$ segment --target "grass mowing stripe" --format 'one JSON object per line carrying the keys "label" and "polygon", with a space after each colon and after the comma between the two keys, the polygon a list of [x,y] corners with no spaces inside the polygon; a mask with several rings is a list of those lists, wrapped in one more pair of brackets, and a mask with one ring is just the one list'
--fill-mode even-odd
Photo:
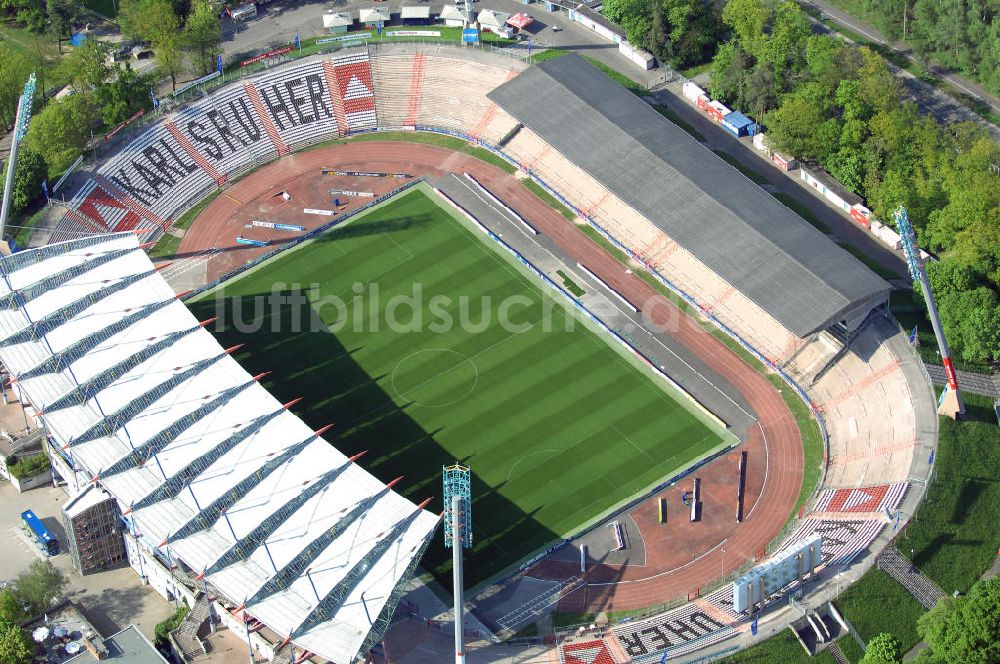
{"label": "grass mowing stripe", "polygon": [[[459,460],[473,465],[477,544],[468,559],[468,582],[473,585],[566,534],[720,444],[720,434],[678,402],[633,360],[617,349],[507,257],[421,189],[409,191],[334,230],[270,260],[214,293],[203,296],[192,307],[212,305],[212,296],[266,295],[274,282],[320,286],[309,294],[311,314],[335,329],[335,334],[306,334],[264,329],[248,345],[265,352],[240,354],[241,362],[282,369],[268,384],[277,397],[310,395],[300,413],[311,426],[337,422],[337,445],[347,453],[371,449],[364,465],[383,479],[407,475],[400,489],[414,501],[437,493],[441,465]],[[370,325],[367,305],[357,310],[348,298],[355,283],[378,283],[381,312],[391,297],[411,294],[415,283],[422,284],[424,298],[414,306],[425,326],[414,332]],[[456,325],[432,333],[425,325],[433,314],[428,299],[438,294],[452,298],[447,311],[459,320],[459,297],[468,299],[466,316],[481,332]],[[526,299],[512,310],[511,320],[531,326],[517,334],[498,324],[499,303],[516,294]],[[432,545],[425,562],[442,581],[449,570],[446,551]],[[296,313],[288,306],[267,314],[267,320],[285,323]],[[222,342],[247,336],[225,327]],[[329,306],[325,298],[335,294],[344,300],[344,307]]]}

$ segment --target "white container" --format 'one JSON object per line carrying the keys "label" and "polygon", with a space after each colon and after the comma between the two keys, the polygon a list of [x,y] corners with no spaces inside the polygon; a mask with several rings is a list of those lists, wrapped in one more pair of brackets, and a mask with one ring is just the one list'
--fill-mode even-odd
{"label": "white container", "polygon": [[635,64],[645,70],[649,70],[653,68],[655,64],[655,57],[651,54],[643,50],[636,48],[627,42],[623,41],[618,44],[619,52],[624,55]]}
{"label": "white container", "polygon": [[766,154],[768,154],[770,151],[767,145],[766,138],[764,133],[756,133],[753,138],[753,142],[754,148]]}
{"label": "white container", "polygon": [[886,245],[893,249],[900,249],[902,244],[900,235],[890,228],[883,226],[881,230],[876,233],[877,237]]}
{"label": "white container", "polygon": [[682,87],[682,95],[686,98],[695,104],[700,96],[706,95],[705,91],[691,81],[686,81]]}

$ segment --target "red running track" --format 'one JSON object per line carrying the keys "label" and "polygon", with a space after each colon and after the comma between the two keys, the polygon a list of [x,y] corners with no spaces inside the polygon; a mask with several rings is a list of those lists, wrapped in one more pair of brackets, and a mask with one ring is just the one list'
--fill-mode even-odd
{"label": "red running track", "polygon": [[[756,556],[778,535],[794,508],[803,476],[802,442],[792,413],[774,386],[702,326],[681,311],[506,172],[470,156],[425,144],[371,141],[332,146],[286,157],[241,179],[210,204],[195,221],[181,242],[179,256],[195,254],[213,247],[223,250],[210,260],[208,278],[216,278],[266,250],[235,244],[236,234],[279,242],[289,237],[279,231],[244,227],[252,218],[298,224],[314,229],[329,218],[302,213],[304,207],[331,208],[329,189],[365,190],[381,194],[399,185],[399,180],[322,176],[321,167],[349,170],[396,172],[435,176],[468,171],[573,257],[642,309],[643,314],[708,366],[747,402],[759,421],[741,448],[749,454],[744,523],[735,523],[736,452],[716,460],[699,470],[703,496],[702,521],[691,524],[680,503],[680,492],[691,487],[687,481],[647,500],[628,512],[640,531],[645,551],[644,559],[631,564],[592,564],[585,575],[586,585],[561,600],[560,608],[579,611],[624,610],[650,606],[690,594]],[[579,562],[551,556],[529,570],[531,577],[561,580],[579,574]],[[668,524],[658,525],[657,499],[662,495],[668,500]],[[363,204],[366,199],[342,198],[346,210]],[[284,201],[279,192],[288,191],[293,199]],[[600,558],[600,552],[590,551],[591,558]]]}

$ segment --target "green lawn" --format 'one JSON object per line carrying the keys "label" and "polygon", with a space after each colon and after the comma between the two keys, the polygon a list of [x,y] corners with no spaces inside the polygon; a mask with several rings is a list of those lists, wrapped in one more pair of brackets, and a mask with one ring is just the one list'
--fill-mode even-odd
{"label": "green lawn", "polygon": [[866,643],[880,632],[891,632],[900,642],[904,653],[913,647],[920,639],[916,632],[916,619],[925,612],[922,607],[901,584],[880,569],[872,568],[856,583],[843,592],[835,602],[837,608],[857,631]]}
{"label": "green lawn", "polygon": [[540,199],[554,209],[559,212],[562,216],[571,221],[576,219],[577,215],[571,210],[544,189],[543,187],[533,180],[525,179],[520,182]]}
{"label": "green lawn", "polygon": [[658,112],[666,118],[686,132],[698,141],[702,142],[706,141],[704,135],[684,120],[676,113],[665,105],[659,104],[653,104],[652,107]]}
{"label": "green lawn", "polygon": [[[822,472],[824,449],[823,439],[818,425],[809,408],[781,378],[765,368],[758,360],[735,340],[702,317],[690,304],[666,286],[647,270],[639,268],[633,272],[726,345],[745,362],[767,378],[781,394],[793,415],[802,437],[804,456],[804,475],[795,509],[789,519],[793,517],[813,492]],[[586,224],[579,227],[581,231],[621,263],[634,268],[625,253],[614,245],[590,225]]]}
{"label": "green lawn", "polygon": [[[305,396],[295,411],[316,428],[334,421],[336,446],[347,454],[370,450],[362,465],[385,481],[404,474],[400,489],[414,501],[435,495],[431,510],[441,510],[440,468],[456,461],[470,465],[474,475],[475,547],[467,559],[466,578],[470,587],[584,525],[613,506],[632,497],[729,440],[711,421],[686,409],[640,364],[544,291],[522,266],[421,189],[406,193],[341,227],[278,257],[227,284],[223,293],[207,293],[191,306],[198,317],[216,316],[216,297],[225,297],[229,307],[249,296],[270,295],[273,283],[308,298],[312,308],[294,315],[290,307],[259,312],[245,299],[241,310],[265,325],[260,332],[238,333],[231,321],[231,310],[218,336],[224,345],[247,341],[247,349],[237,357],[250,372],[277,370],[265,384],[282,401]],[[448,570],[449,553],[435,543],[424,562],[443,581]],[[394,308],[392,302],[413,293],[420,288],[420,304]],[[356,304],[372,307],[378,286],[375,320]],[[318,332],[298,332],[314,323],[321,322]],[[505,309],[511,325],[498,323]]]}
{"label": "green lawn", "polygon": [[913,521],[906,530],[906,539],[899,539],[898,548],[909,558],[911,549],[915,550],[914,562],[947,593],[955,591],[966,592],[992,562],[1000,545],[1000,530],[997,526],[1000,507],[1000,428],[993,412],[992,399],[964,392],[967,409],[964,419],[957,422],[941,416],[934,480]]}
{"label": "green lawn", "polygon": [[[211,203],[221,194],[221,189],[210,193],[197,203],[184,212],[172,226],[177,229],[186,230],[206,207]],[[176,254],[182,238],[168,234],[164,234],[149,253],[151,257],[168,257]]]}
{"label": "green lawn", "polygon": [[713,150],[714,153],[742,173],[748,178],[759,185],[768,183],[769,181],[767,177],[755,170],[745,165],[734,156],[722,150]]}
{"label": "green lawn", "polygon": [[770,194],[793,211],[818,230],[825,234],[830,233],[830,228],[818,218],[811,209],[786,193],[778,192]]}
{"label": "green lawn", "polygon": [[789,629],[785,628],[774,636],[751,648],[743,650],[719,661],[726,664],[833,664],[834,660],[832,656],[825,652],[816,657],[810,657]]}
{"label": "green lawn", "polygon": [[902,275],[894,270],[888,268],[866,254],[856,246],[846,242],[837,242],[839,246],[856,258],[881,277],[885,279],[892,279],[901,277]]}

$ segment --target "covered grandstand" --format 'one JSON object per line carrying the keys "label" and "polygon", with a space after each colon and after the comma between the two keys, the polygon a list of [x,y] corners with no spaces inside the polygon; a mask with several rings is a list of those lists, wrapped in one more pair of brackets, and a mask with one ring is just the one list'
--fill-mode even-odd
{"label": "covered grandstand", "polygon": [[382,637],[399,595],[436,529],[438,518],[403,497],[363,469],[321,437],[324,430],[312,431],[246,372],[182,304],[152,264],[133,233],[96,236],[26,251],[1,259],[0,360],[44,422],[52,456],[77,491],[97,483],[115,498],[133,539],[171,572],[224,599],[225,608],[264,625],[302,656],[310,652],[332,662],[347,662]]}
{"label": "covered grandstand", "polygon": [[[373,129],[416,129],[456,135],[500,153],[652,272],[782,375],[811,407],[827,438],[819,502],[799,515],[792,536],[827,530],[844,542],[830,569],[855,564],[887,537],[887,510],[908,509],[919,500],[937,422],[922,365],[890,317],[869,313],[885,302],[889,285],[635,97],[570,55],[530,68],[516,60],[441,46],[389,44],[310,57],[228,85],[134,132],[108,160],[76,175],[75,192],[55,237],[137,227],[161,230],[207,192],[275,158],[330,138]],[[164,462],[182,440],[149,457],[163,469],[106,470],[130,449],[121,433],[68,446],[61,455],[85,471],[80,487],[95,475],[129,507],[147,547],[179,558],[237,606],[248,598],[247,612],[307,649],[303,627],[289,628],[288,607],[306,612],[315,598],[306,578],[290,589],[299,599],[283,592],[266,601],[252,599],[272,588],[285,559],[303,560],[305,540],[293,540],[288,549],[265,551],[223,568],[217,566],[254,528],[234,506],[213,525],[188,537],[196,518],[227,489],[205,469],[190,488],[182,481],[187,467]],[[118,317],[135,316],[135,306],[145,307],[149,321],[173,321],[161,329],[137,318],[121,319],[136,330],[137,348],[156,354],[147,336],[173,347],[166,334],[202,335],[190,315],[162,319],[154,310],[185,311],[169,301],[169,289],[157,285],[158,300],[140,298]],[[70,427],[48,403],[80,401],[65,370],[56,386],[30,394],[58,426]],[[50,350],[36,344],[33,358],[64,370],[72,348],[64,338]],[[95,354],[96,367],[72,369],[87,395],[112,362]],[[292,418],[303,449],[316,453],[303,424],[270,399],[260,398],[283,421]],[[238,460],[244,477],[262,471],[278,477],[273,457]],[[31,336],[20,312],[10,309],[0,333]],[[290,442],[270,441],[267,451],[291,469]],[[60,448],[96,421],[92,414],[56,442]],[[859,525],[849,532],[835,509],[843,501]],[[57,305],[46,305],[42,319],[29,307],[31,319],[52,326]],[[222,351],[208,346],[185,362],[208,362]],[[650,584],[644,607],[664,601],[663,589]],[[324,467],[333,472],[347,461],[332,448]],[[162,285],[156,275],[139,276],[149,263],[136,264],[133,278]],[[139,449],[153,433],[128,425]],[[249,377],[233,373],[221,385],[237,390]],[[201,370],[208,376],[233,362],[221,357]],[[304,470],[287,484],[275,480],[267,487],[290,486],[312,475]],[[154,498],[182,510],[179,517],[167,516]],[[410,528],[431,529],[430,515],[422,514]],[[124,477],[148,483],[143,489],[125,488]],[[134,285],[120,281],[107,287],[131,293]],[[393,549],[401,567],[417,561]],[[215,400],[219,388],[194,390]],[[358,469],[351,467],[334,480],[338,485]],[[277,539],[296,524],[291,520],[272,536]],[[368,629],[363,612],[353,628]],[[111,347],[90,341],[105,357]],[[233,416],[217,430],[246,420]],[[233,451],[250,448],[229,438]],[[276,494],[273,500],[286,505],[293,499]],[[159,366],[186,367],[172,358]],[[889,499],[868,501],[863,495],[886,495]],[[704,560],[719,575],[718,559]],[[239,394],[264,391],[250,384]],[[197,404],[177,399],[191,413]],[[78,248],[66,256],[96,252]],[[262,493],[244,496],[246,506]],[[126,416],[107,409],[109,419]]]}
{"label": "covered grandstand", "polygon": [[871,310],[887,301],[890,286],[844,250],[833,245],[823,235],[674,124],[576,54],[543,62],[488,94],[499,106],[656,226],[800,338],[838,324],[853,330]]}

